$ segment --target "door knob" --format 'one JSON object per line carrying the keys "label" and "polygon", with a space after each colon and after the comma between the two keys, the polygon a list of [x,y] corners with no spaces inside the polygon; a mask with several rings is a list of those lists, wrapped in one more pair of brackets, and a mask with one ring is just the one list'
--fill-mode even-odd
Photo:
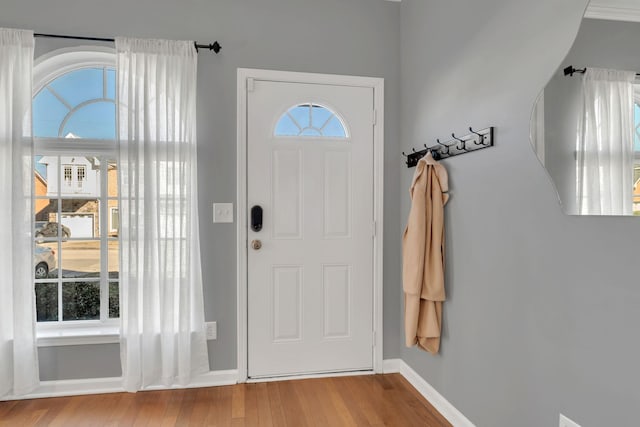
{"label": "door knob", "polygon": [[255,250],[259,250],[262,246],[262,244],[260,240],[253,240],[251,243],[251,247]]}

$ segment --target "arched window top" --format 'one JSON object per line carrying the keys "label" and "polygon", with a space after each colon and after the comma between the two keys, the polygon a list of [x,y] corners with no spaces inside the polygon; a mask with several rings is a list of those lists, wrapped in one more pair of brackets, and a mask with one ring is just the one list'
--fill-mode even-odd
{"label": "arched window top", "polygon": [[324,106],[316,104],[300,104],[292,107],[281,116],[276,125],[274,132],[275,136],[290,136],[317,137],[346,139],[348,135],[344,122],[334,111]]}
{"label": "arched window top", "polygon": [[33,136],[41,138],[78,138],[114,140],[116,135],[116,107],[115,103],[116,93],[115,56],[112,52],[102,50],[90,51],[75,51],[54,52],[39,62],[34,69],[34,86],[36,90],[33,100]]}

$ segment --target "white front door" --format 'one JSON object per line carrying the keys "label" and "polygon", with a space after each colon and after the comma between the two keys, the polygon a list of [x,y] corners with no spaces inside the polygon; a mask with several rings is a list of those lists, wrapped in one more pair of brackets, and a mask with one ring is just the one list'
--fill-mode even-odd
{"label": "white front door", "polygon": [[[373,234],[374,230],[373,159],[374,148],[373,87],[362,87],[252,80],[247,95],[248,325],[248,377],[258,377],[373,369]],[[251,210],[254,206],[262,209],[262,229],[253,229]]]}

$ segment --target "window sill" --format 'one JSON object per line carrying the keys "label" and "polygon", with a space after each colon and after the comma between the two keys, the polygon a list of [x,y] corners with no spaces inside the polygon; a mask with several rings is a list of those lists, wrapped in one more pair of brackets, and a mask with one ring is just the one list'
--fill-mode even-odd
{"label": "window sill", "polygon": [[76,345],[108,344],[120,342],[119,326],[101,326],[100,327],[72,328],[41,329],[37,331],[37,347],[71,346]]}

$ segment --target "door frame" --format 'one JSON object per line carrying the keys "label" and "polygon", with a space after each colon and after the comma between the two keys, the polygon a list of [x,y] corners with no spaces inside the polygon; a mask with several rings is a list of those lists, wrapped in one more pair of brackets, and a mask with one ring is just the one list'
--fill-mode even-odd
{"label": "door frame", "polygon": [[374,93],[372,123],[374,127],[373,174],[374,205],[373,244],[373,343],[372,356],[374,373],[382,373],[383,363],[383,230],[384,146],[384,79],[380,78],[325,74],[293,72],[258,69],[238,68],[237,73],[237,185],[236,208],[237,238],[237,354],[238,382],[246,382],[248,378],[248,258],[247,221],[247,116],[248,112],[247,97],[252,80],[363,87],[372,88]]}

